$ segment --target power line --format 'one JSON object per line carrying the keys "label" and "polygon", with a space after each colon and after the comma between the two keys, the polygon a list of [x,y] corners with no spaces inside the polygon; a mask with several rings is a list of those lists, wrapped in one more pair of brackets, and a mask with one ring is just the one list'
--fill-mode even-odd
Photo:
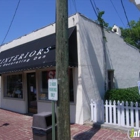
{"label": "power line", "polygon": [[99,11],[99,9],[98,9],[96,4],[94,0],[92,0],[96,9],[97,14]]}
{"label": "power line", "polygon": [[12,19],[8,29],[6,34],[1,44],[2,46],[9,32],[13,22],[16,15],[16,13],[18,9],[20,1],[21,0],[19,0],[15,10],[15,12]]}
{"label": "power line", "polygon": [[98,19],[98,15],[96,10],[92,2],[92,0],[90,0],[91,4],[95,14],[97,17]]}
{"label": "power line", "polygon": [[117,14],[121,21],[124,26],[125,28],[125,26],[119,14],[112,1],[113,0],[110,0],[110,1],[114,8]]}
{"label": "power line", "polygon": [[74,5],[75,10],[77,13],[77,10],[76,1],[74,0],[72,0]]}
{"label": "power line", "polygon": [[126,18],[128,23],[130,29],[129,19],[128,21],[128,19],[124,5],[122,0],[121,1],[121,2],[125,15]]}

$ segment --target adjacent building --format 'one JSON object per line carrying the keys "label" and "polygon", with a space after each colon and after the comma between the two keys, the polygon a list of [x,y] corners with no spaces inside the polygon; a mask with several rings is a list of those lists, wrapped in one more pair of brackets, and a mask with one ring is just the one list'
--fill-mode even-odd
{"label": "adjacent building", "polygon": [[138,0],[129,0],[134,3],[139,10],[140,10],[140,1]]}

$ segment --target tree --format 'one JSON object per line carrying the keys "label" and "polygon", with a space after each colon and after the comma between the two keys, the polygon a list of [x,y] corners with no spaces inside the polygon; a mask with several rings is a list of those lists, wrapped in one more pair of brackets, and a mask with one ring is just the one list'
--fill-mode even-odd
{"label": "tree", "polygon": [[100,11],[99,13],[98,11],[98,17],[97,18],[99,19],[97,19],[99,23],[101,26],[102,27],[108,27],[108,23],[106,23],[102,17],[103,16],[105,12],[104,11]]}
{"label": "tree", "polygon": [[140,20],[137,21],[137,22],[133,20],[131,22],[130,20],[129,26],[130,24],[130,29],[128,28],[125,29],[121,28],[122,36],[124,38],[124,42],[125,41],[130,44],[138,48],[139,50],[140,48]]}

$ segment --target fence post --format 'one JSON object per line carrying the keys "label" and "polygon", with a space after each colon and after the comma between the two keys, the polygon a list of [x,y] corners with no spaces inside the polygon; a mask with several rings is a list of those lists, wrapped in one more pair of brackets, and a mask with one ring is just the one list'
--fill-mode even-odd
{"label": "fence post", "polygon": [[103,118],[102,120],[103,116],[102,118],[103,115],[103,111],[102,109],[103,103],[102,105],[102,100],[98,100],[96,103],[97,107],[97,122],[102,122]]}
{"label": "fence post", "polygon": [[135,124],[136,122],[136,127],[138,130],[139,126],[139,119],[138,106],[138,102],[136,102],[136,109],[135,110],[136,120]]}
{"label": "fence post", "polygon": [[130,125],[129,121],[130,119],[129,114],[128,101],[126,101],[126,124],[129,128],[129,123]]}
{"label": "fence post", "polygon": [[121,119],[120,114],[121,114],[120,111],[120,101],[118,101],[117,104],[117,112],[118,116],[117,114],[118,122],[119,127],[121,123]]}
{"label": "fence post", "polygon": [[109,104],[109,119],[111,125],[112,123],[112,101],[110,99]]}
{"label": "fence post", "polygon": [[131,127],[134,127],[134,111],[133,102],[131,102],[131,107],[130,112],[131,110]]}
{"label": "fence post", "polygon": [[105,116],[106,122],[106,123],[110,122],[108,120],[108,101],[106,99],[105,104],[105,114],[106,118]]}
{"label": "fence post", "polygon": [[93,118],[94,120],[93,116],[94,110],[93,112],[94,108],[93,110],[94,106],[93,105],[93,100],[91,98],[90,108],[91,106],[91,121],[94,121]]}
{"label": "fence post", "polygon": [[90,107],[91,109],[91,121],[96,122],[104,122],[104,105],[103,100],[94,101],[91,99]]}
{"label": "fence post", "polygon": [[101,111],[102,113],[101,122],[104,123],[104,116],[105,115],[104,111],[105,113],[104,108],[104,101],[102,99],[101,104]]}
{"label": "fence post", "polygon": [[96,122],[99,122],[100,120],[100,113],[99,115],[100,103],[98,99],[96,102]]}
{"label": "fence post", "polygon": [[94,122],[97,122],[97,112],[98,114],[97,109],[97,102],[94,102],[94,114],[93,112],[94,118]]}
{"label": "fence post", "polygon": [[113,104],[113,120],[114,122],[112,123],[116,124],[116,101],[114,99]]}
{"label": "fence post", "polygon": [[97,106],[97,101],[93,101],[91,98],[91,105],[90,103],[91,109],[91,121],[97,122],[97,113],[98,115],[97,109],[98,111]]}
{"label": "fence post", "polygon": [[123,126],[125,125],[125,118],[124,105],[124,101],[122,101],[122,103],[120,105],[120,125]]}

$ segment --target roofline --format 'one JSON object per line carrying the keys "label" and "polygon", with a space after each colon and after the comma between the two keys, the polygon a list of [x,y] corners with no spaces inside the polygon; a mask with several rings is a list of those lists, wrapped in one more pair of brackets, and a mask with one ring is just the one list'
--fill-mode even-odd
{"label": "roofline", "polygon": [[[1,45],[0,46],[1,47],[5,45],[10,44],[10,43],[19,39],[26,36],[36,32],[40,30],[44,29],[50,26],[54,26],[56,23],[57,22],[52,22],[54,23],[51,23],[47,25],[32,31],[28,33],[18,37],[12,40]],[[77,13],[74,14],[68,17],[68,19],[76,15]]]}

